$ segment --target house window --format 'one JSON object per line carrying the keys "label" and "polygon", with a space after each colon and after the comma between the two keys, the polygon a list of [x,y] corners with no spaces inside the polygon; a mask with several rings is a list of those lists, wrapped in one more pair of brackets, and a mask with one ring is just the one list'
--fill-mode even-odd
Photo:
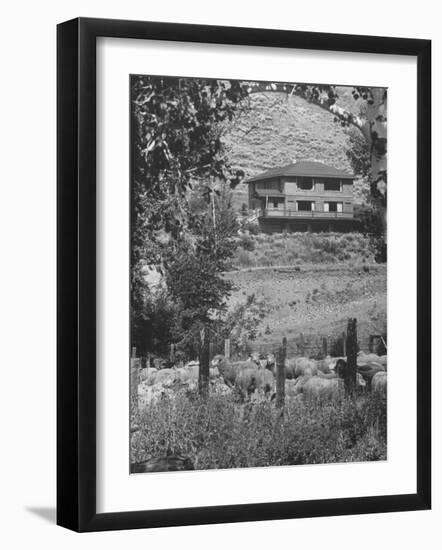
{"label": "house window", "polygon": [[324,181],[324,191],[342,191],[342,184],[341,180],[327,180],[329,181]]}
{"label": "house window", "polygon": [[297,186],[299,190],[312,190],[313,186],[313,180],[310,178],[298,178],[297,182]]}
{"label": "house window", "polygon": [[259,182],[255,184],[255,189],[258,190],[262,190],[271,189],[275,190],[279,189],[279,186],[278,181],[262,181],[264,182]]}
{"label": "house window", "polygon": [[341,202],[325,202],[324,205],[324,211],[327,212],[342,212],[343,210],[343,203]]}
{"label": "house window", "polygon": [[315,208],[314,207],[315,203],[312,201],[297,201],[297,210],[300,211],[314,211]]}
{"label": "house window", "polygon": [[272,203],[273,208],[278,208],[279,204],[278,206],[278,202],[277,200],[273,200]]}

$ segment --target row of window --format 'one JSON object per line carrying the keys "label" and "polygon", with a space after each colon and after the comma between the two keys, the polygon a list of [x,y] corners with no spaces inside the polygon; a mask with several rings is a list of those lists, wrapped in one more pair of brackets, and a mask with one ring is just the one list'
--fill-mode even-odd
{"label": "row of window", "polygon": [[[315,211],[315,201],[296,201],[288,200],[288,208],[298,211]],[[335,201],[328,201],[323,203],[323,212],[343,212],[343,203]],[[283,209],[285,203],[273,200],[270,207],[274,208]],[[292,207],[289,203],[295,203]]]}
{"label": "row of window", "polygon": [[311,180],[305,179],[307,180],[300,180],[296,181],[298,190],[312,190],[314,185],[318,183],[323,183],[324,187],[324,191],[335,191],[342,192],[342,180],[326,180],[322,182],[317,180]]}
{"label": "row of window", "polygon": [[[308,178],[302,178],[300,177],[294,180],[286,180],[286,188],[294,188],[300,190],[312,190],[316,184],[323,184],[324,188],[324,191],[335,191],[342,192],[343,188],[343,184],[342,180],[324,180]],[[255,184],[257,189],[279,189],[279,184],[276,180],[272,182],[260,182]]]}

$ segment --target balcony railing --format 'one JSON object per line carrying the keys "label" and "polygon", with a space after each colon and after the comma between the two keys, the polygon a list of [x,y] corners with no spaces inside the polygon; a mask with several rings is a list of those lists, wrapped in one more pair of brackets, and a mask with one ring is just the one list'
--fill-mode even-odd
{"label": "balcony railing", "polygon": [[300,211],[288,209],[268,208],[260,210],[260,216],[263,217],[305,218],[306,219],[316,218],[327,219],[353,219],[353,212],[335,212],[313,211]]}

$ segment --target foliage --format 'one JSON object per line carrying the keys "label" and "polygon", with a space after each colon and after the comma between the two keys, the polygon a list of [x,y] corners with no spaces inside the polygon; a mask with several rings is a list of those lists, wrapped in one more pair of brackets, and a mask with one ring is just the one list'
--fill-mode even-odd
{"label": "foliage", "polygon": [[355,219],[358,223],[358,227],[363,234],[368,236],[372,250],[373,250],[374,258],[377,263],[385,263],[387,259],[387,245],[384,234],[384,223],[382,211],[381,211],[372,203],[371,203],[355,208]]}
{"label": "foliage", "polygon": [[349,147],[346,152],[346,155],[350,162],[354,173],[364,178],[368,178],[370,167],[370,150],[367,142],[359,131],[358,131],[352,127],[348,129]]}
{"label": "foliage", "polygon": [[142,314],[133,328],[133,341],[137,343],[137,352],[138,356],[144,356],[148,353],[152,353],[163,357],[168,355],[169,345],[172,340],[172,329],[175,313],[175,309],[174,305],[164,291],[151,295],[146,302]]}
{"label": "foliage", "polygon": [[238,402],[234,395],[222,396],[213,393],[207,401],[200,400],[194,393],[182,391],[172,397],[167,397],[145,408],[137,420],[140,430],[133,435],[131,443],[131,459],[135,462],[166,455],[168,453],[191,458],[197,469],[250,467],[382,460],[386,460],[386,399],[370,394],[359,397],[356,401],[346,398],[336,402],[290,402],[286,405],[284,419],[271,402],[264,400],[243,405]]}
{"label": "foliage", "polygon": [[[232,120],[236,109],[247,93],[240,82],[185,78],[144,76],[133,76],[131,83],[132,115],[132,148],[131,273],[132,339],[136,341],[140,326],[145,324],[150,293],[143,276],[143,268],[147,265],[162,265],[164,256],[170,249],[171,241],[179,241],[178,247],[182,252],[189,251],[194,258],[200,259],[201,252],[195,249],[195,235],[201,219],[194,220],[187,198],[196,182],[205,182],[205,197],[217,192],[212,182],[227,182],[234,186],[242,176],[240,172],[231,173],[224,156],[221,140],[222,122]],[[200,240],[200,248],[205,244]]]}
{"label": "foliage", "polygon": [[257,337],[258,333],[258,327],[266,315],[268,307],[265,299],[254,294],[250,294],[242,302],[237,304],[224,314],[218,318],[218,322],[215,325],[216,331],[225,338],[230,338],[232,355],[244,356],[250,351],[248,348],[250,341],[254,341]]}
{"label": "foliage", "polygon": [[247,251],[251,251],[255,250],[255,242],[253,238],[250,235],[243,233],[240,238],[239,240],[239,244],[242,249]]}
{"label": "foliage", "polygon": [[231,192],[222,186],[218,190],[218,194],[212,194],[209,198],[210,207],[208,210],[204,193],[204,187],[202,183],[193,189],[188,200],[190,216],[187,229],[194,240],[190,246],[189,239],[176,239],[163,255],[165,280],[169,295],[175,306],[175,313],[172,331],[172,338],[184,352],[191,356],[195,356],[198,350],[199,334],[203,327],[212,324],[214,314],[224,311],[226,305],[225,301],[229,294],[232,286],[221,274],[230,258],[234,253],[236,248],[237,221],[230,207]]}

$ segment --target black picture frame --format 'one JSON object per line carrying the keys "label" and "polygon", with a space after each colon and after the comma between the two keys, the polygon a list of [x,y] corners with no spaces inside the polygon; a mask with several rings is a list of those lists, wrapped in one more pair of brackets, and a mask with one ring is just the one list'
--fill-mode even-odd
{"label": "black picture frame", "polygon": [[[57,276],[58,280],[57,303],[58,328],[57,345],[57,524],[79,532],[293,518],[419,510],[429,509],[431,505],[431,387],[430,383],[431,317],[430,273],[431,261],[431,40],[348,35],[132,21],[80,18],[57,25],[58,58],[57,149],[58,209]],[[417,493],[368,497],[268,503],[109,513],[96,513],[96,243],[94,237],[96,231],[96,37],[109,37],[255,46],[294,48],[331,51],[405,55],[417,58],[417,338],[417,489]]]}

